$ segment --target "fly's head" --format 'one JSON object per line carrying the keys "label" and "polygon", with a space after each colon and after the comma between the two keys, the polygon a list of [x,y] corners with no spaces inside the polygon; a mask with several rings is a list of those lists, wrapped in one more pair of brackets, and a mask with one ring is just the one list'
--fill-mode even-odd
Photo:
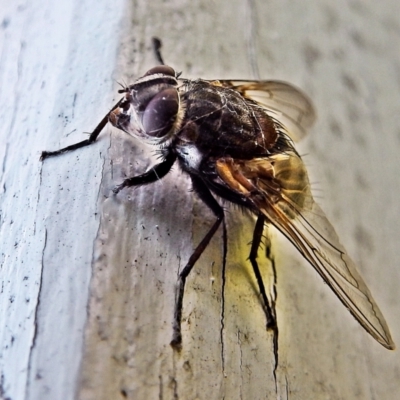
{"label": "fly's head", "polygon": [[181,123],[183,111],[180,102],[177,74],[170,66],[162,65],[151,69],[142,77],[127,88],[119,91],[125,93],[125,97],[116,109],[111,112],[109,116],[109,121],[116,127],[135,137],[159,144],[171,139],[174,134],[178,129]]}

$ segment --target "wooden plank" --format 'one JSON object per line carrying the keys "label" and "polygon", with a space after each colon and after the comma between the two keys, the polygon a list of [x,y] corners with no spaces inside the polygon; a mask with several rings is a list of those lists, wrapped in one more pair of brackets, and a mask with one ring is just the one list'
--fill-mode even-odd
{"label": "wooden plank", "polygon": [[[396,267],[399,232],[397,221],[398,169],[399,57],[395,44],[399,31],[397,2],[312,2],[307,6],[285,2],[267,4],[261,0],[187,3],[180,1],[94,4],[87,0],[77,3],[57,3],[57,7],[7,5],[2,23],[1,108],[3,126],[0,154],[2,158],[0,210],[2,299],[0,309],[2,320],[1,397],[16,399],[119,399],[182,398],[186,399],[395,398],[398,391],[398,353],[387,351],[367,335],[297,252],[271,229],[277,279],[278,361],[274,352],[272,335],[265,331],[265,322],[247,259],[254,221],[233,207],[228,212],[229,249],[226,272],[222,271],[222,239],[219,231],[189,277],[184,301],[183,348],[179,354],[169,346],[177,274],[214,220],[212,214],[191,194],[188,179],[175,168],[166,178],[156,184],[111,196],[111,188],[126,176],[142,172],[157,160],[153,150],[115,130],[106,129],[98,144],[41,164],[37,160],[42,149],[54,149],[82,140],[81,130],[91,130],[115,101],[117,86],[112,80],[130,82],[154,65],[150,36],[163,38],[165,61],[190,78],[257,78],[286,80],[304,89],[315,102],[319,116],[315,129],[300,145],[320,202],[361,271],[389,323],[395,342],[399,343],[400,320],[396,318],[400,277]],[[271,264],[265,259],[260,263],[265,278],[271,275]],[[274,290],[271,278],[268,288]]]}
{"label": "wooden plank", "polygon": [[55,148],[81,139],[83,130],[89,130],[112,101],[113,74],[124,2],[102,2],[102,6],[92,1],[59,1],[57,5],[43,2],[2,4],[1,55],[1,118],[2,122],[0,156],[2,161],[1,178],[1,280],[1,355],[0,359],[1,383],[0,397],[6,399],[74,399],[79,375],[91,269],[93,241],[98,229],[97,202],[103,160],[101,154],[107,147],[107,138],[100,143],[96,151],[76,154],[43,164],[39,161],[41,150]]}

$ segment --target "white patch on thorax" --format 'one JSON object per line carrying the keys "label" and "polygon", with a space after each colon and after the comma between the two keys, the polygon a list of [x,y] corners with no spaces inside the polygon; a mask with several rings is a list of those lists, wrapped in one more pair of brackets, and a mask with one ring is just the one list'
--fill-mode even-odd
{"label": "white patch on thorax", "polygon": [[180,157],[183,161],[186,169],[190,171],[195,171],[197,172],[199,170],[200,164],[203,158],[203,156],[196,146],[194,145],[185,145],[183,146],[177,146],[177,149]]}

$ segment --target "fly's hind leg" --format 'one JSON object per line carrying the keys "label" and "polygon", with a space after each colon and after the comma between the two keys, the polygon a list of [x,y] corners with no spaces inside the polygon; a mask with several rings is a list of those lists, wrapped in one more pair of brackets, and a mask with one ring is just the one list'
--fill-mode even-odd
{"label": "fly's hind leg", "polygon": [[265,215],[259,214],[254,230],[252,243],[250,252],[249,259],[252,265],[259,289],[262,298],[264,311],[266,316],[267,323],[266,324],[268,330],[275,330],[276,326],[276,319],[275,310],[271,307],[270,303],[266,294],[265,287],[258,265],[257,260],[257,256],[261,243],[264,226],[266,219]]}

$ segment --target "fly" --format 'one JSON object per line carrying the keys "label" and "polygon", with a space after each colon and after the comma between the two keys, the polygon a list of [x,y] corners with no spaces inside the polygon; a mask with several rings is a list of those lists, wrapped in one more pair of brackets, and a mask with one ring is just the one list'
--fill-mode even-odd
{"label": "fly", "polygon": [[302,138],[314,123],[315,111],[308,97],[292,85],[278,81],[193,80],[183,79],[171,67],[164,65],[160,52],[160,41],[154,39],[156,53],[161,64],[151,69],[129,86],[119,91],[125,95],[100,122],[88,139],[56,151],[43,151],[41,160],[92,144],[108,122],[132,136],[160,147],[162,161],[143,174],[126,179],[113,190],[115,194],[128,187],[150,184],[164,177],[176,162],[190,178],[194,191],[215,215],[216,220],[195,250],[179,275],[174,318],[172,345],[178,349],[182,343],[181,326],[182,308],[186,278],[221,224],[224,226],[224,210],[217,199],[221,198],[247,209],[257,217],[249,259],[256,277],[267,318],[267,329],[276,326],[275,316],[267,298],[263,281],[256,260],[265,224],[272,224],[286,236],[303,256],[316,270],[325,282],[366,331],[387,349],[395,349],[387,323],[355,265],[340,242],[335,230],[313,198],[305,166],[293,143]]}

